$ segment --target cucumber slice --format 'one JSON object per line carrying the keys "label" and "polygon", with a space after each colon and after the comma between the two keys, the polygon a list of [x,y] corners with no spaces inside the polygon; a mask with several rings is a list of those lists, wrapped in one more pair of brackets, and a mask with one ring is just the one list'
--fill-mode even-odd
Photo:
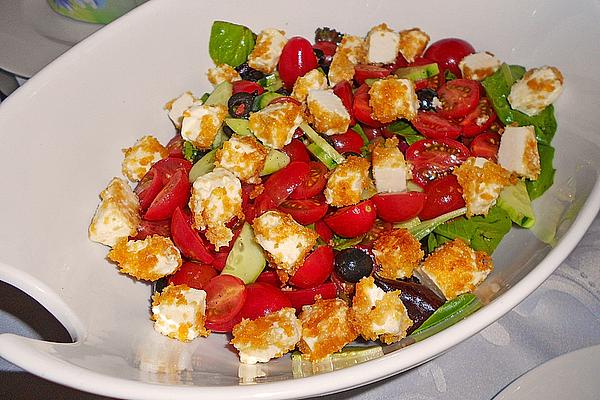
{"label": "cucumber slice", "polygon": [[221,147],[223,143],[229,139],[228,135],[224,132],[223,127],[221,126],[218,131],[215,137],[211,146],[212,149],[217,149]]}
{"label": "cucumber slice", "polygon": [[408,79],[414,81],[422,80],[439,74],[439,68],[437,63],[431,63],[425,65],[419,66],[415,66],[398,68],[395,72],[396,77],[404,79]]}
{"label": "cucumber slice", "polygon": [[292,370],[294,378],[304,377],[345,368],[371,360],[378,358],[384,355],[383,350],[381,346],[346,346],[341,351],[328,356],[324,359],[316,362],[311,362],[308,358],[298,351],[294,351],[291,356],[292,362]]}
{"label": "cucumber slice", "polygon": [[219,84],[215,87],[213,91],[206,100],[204,104],[209,105],[219,105],[219,104],[227,106],[229,98],[232,96],[232,92],[233,88],[231,83],[226,81]]}
{"label": "cucumber slice", "polygon": [[323,150],[323,152],[327,154],[332,161],[337,164],[340,164],[345,161],[345,158],[323,138],[307,123],[303,122],[300,127],[311,141]]}
{"label": "cucumber slice", "polygon": [[497,200],[498,206],[507,212],[513,222],[524,228],[531,228],[535,223],[535,217],[526,185],[523,181],[519,181],[517,184],[505,187],[500,194]]}
{"label": "cucumber slice", "polygon": [[192,183],[200,176],[212,171],[214,168],[215,157],[217,148],[207,153],[199,160],[194,164],[189,173],[189,181]]}
{"label": "cucumber slice", "polygon": [[280,97],[284,97],[282,94],[273,92],[266,92],[257,97],[258,104],[258,108],[261,109],[265,108],[271,101],[275,99]]}
{"label": "cucumber slice", "polygon": [[249,122],[247,119],[239,118],[225,118],[224,123],[236,133],[243,136],[253,135],[249,128]]}
{"label": "cucumber slice", "polygon": [[318,145],[315,143],[310,143],[306,146],[308,151],[323,163],[327,168],[331,170],[335,168],[338,164]]}
{"label": "cucumber slice", "polygon": [[263,176],[271,174],[283,168],[289,164],[290,160],[289,156],[285,153],[275,149],[271,149],[266,158],[264,167],[259,176]]}
{"label": "cucumber slice", "polygon": [[247,223],[245,223],[227,258],[225,266],[221,273],[235,276],[243,280],[245,285],[254,282],[266,266],[266,260],[262,248],[256,242],[252,227]]}
{"label": "cucumber slice", "polygon": [[273,74],[268,75],[263,78],[257,82],[267,91],[270,92],[274,92],[278,90],[283,87],[283,83],[278,74],[277,73],[273,73]]}

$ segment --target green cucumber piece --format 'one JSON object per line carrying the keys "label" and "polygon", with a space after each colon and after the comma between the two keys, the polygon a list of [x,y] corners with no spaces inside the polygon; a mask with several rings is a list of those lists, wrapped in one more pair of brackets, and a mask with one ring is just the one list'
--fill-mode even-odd
{"label": "green cucumber piece", "polygon": [[279,150],[271,149],[267,155],[263,169],[260,174],[260,176],[264,176],[269,175],[283,168],[289,164],[290,160],[289,156],[285,153]]}
{"label": "green cucumber piece", "polygon": [[518,181],[517,184],[505,187],[500,194],[497,200],[497,205],[505,211],[507,212],[513,222],[524,228],[531,228],[535,223],[535,217],[526,185],[523,181]]}
{"label": "green cucumber piece", "polygon": [[323,150],[323,152],[327,154],[331,160],[337,164],[342,164],[345,160],[345,158],[323,138],[307,123],[303,122],[300,127],[311,141]]}
{"label": "green cucumber piece", "polygon": [[249,128],[249,122],[247,119],[239,118],[225,118],[224,123],[236,133],[243,136],[253,135]]}
{"label": "green cucumber piece", "polygon": [[284,97],[282,94],[273,92],[268,92],[268,91],[264,93],[257,97],[258,106],[259,110],[264,108],[273,100],[280,97]]}
{"label": "green cucumber piece", "polygon": [[189,180],[192,184],[197,178],[210,172],[214,169],[215,158],[217,148],[207,153],[194,164],[189,173]]}
{"label": "green cucumber piece", "polygon": [[412,180],[408,180],[407,183],[407,188],[406,190],[410,192],[424,192],[424,189],[413,181]]}
{"label": "green cucumber piece", "polygon": [[227,106],[229,98],[232,96],[233,87],[230,82],[224,81],[216,86],[213,91],[206,100],[204,104],[209,105],[223,105]]}
{"label": "green cucumber piece", "polygon": [[306,146],[308,151],[316,157],[320,161],[329,169],[332,170],[338,165],[320,146],[315,143],[310,143]]}
{"label": "green cucumber piece", "polygon": [[340,352],[334,353],[320,361],[312,362],[308,358],[298,351],[294,351],[291,356],[293,377],[296,378],[304,377],[345,368],[384,356],[383,348],[378,345],[374,346],[346,346]]}
{"label": "green cucumber piece", "polygon": [[257,244],[252,227],[247,223],[245,223],[227,258],[225,266],[221,273],[239,277],[246,285],[254,282],[266,266],[266,260],[262,248]]}
{"label": "green cucumber piece", "polygon": [[418,66],[402,67],[397,69],[394,74],[399,78],[412,80],[413,81],[417,81],[425,79],[439,74],[439,68],[437,63],[431,63],[426,65]]}
{"label": "green cucumber piece", "polygon": [[211,146],[212,149],[216,149],[220,148],[223,144],[223,143],[229,139],[228,135],[224,132],[223,127],[221,126],[218,131],[215,137]]}
{"label": "green cucumber piece", "polygon": [[283,87],[283,83],[278,74],[277,73],[273,73],[273,74],[268,75],[258,81],[258,82],[266,91],[270,92],[274,92],[282,88]]}

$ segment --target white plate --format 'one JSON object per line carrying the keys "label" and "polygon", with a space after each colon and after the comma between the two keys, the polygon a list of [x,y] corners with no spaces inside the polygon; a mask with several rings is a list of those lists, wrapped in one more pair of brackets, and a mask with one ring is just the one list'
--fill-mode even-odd
{"label": "white plate", "polygon": [[556,398],[561,399],[596,400],[600,397],[600,381],[598,377],[600,369],[600,345],[580,349],[560,356],[548,361],[526,373],[508,386],[497,395],[493,400],[544,400]]}
{"label": "white plate", "polygon": [[[395,0],[347,0],[299,2],[270,0],[254,3],[243,1],[156,0],[145,4],[83,41],[27,82],[0,106],[0,240],[0,278],[33,296],[63,323],[75,341],[71,344],[46,343],[13,335],[0,335],[0,355],[15,364],[42,377],[83,390],[115,397],[155,399],[189,399],[203,397],[229,399],[257,399],[296,398],[334,392],[375,381],[423,363],[486,327],[515,306],[547,278],[579,241],[600,207],[600,154],[596,104],[600,94],[596,68],[600,63],[597,47],[599,11],[595,0],[572,3],[539,0],[491,2],[430,0],[426,7],[403,7]],[[514,229],[494,253],[495,270],[478,292],[491,303],[469,318],[431,338],[375,360],[346,369],[302,379],[292,379],[289,357],[271,362],[254,371],[260,384],[240,385],[238,356],[227,347],[227,338],[218,334],[185,345],[154,333],[148,314],[149,285],[122,277],[105,259],[107,249],[87,240],[87,227],[98,201],[98,194],[112,176],[120,175],[121,149],[130,145],[139,137],[150,132],[166,142],[175,132],[162,107],[166,101],[186,90],[201,94],[209,87],[204,75],[211,64],[207,51],[211,22],[216,19],[225,19],[247,25],[256,31],[270,26],[286,30],[289,37],[298,34],[310,37],[317,26],[329,26],[360,35],[383,20],[397,29],[419,26],[435,39],[451,36],[465,37],[478,49],[489,50],[507,62],[535,66],[546,64],[559,66],[566,76],[566,88],[556,107],[560,129],[555,138],[557,172],[554,186],[534,204],[538,217],[538,230],[557,224],[557,245],[552,248],[537,240],[531,231]]]}

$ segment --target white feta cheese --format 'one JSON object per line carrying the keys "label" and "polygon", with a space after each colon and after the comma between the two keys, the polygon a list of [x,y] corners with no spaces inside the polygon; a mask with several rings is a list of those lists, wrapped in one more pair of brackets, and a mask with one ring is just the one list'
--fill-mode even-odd
{"label": "white feta cheese", "polygon": [[498,164],[507,170],[514,172],[518,175],[524,177],[534,180],[538,178],[540,171],[540,161],[534,127],[530,126],[517,127],[507,126],[502,135],[498,152]]}
{"label": "white feta cheese", "polygon": [[262,145],[252,135],[244,136],[233,135],[230,139],[224,142],[222,148],[217,150],[215,158],[215,166],[224,168],[234,173],[242,182],[257,183],[261,183],[259,175],[263,168],[269,151]]}
{"label": "white feta cheese", "polygon": [[355,71],[355,65],[365,62],[366,54],[366,48],[364,39],[358,36],[344,35],[334,55],[329,69],[328,76],[329,81],[332,86],[344,80],[352,81]]}
{"label": "white feta cheese", "polygon": [[375,145],[372,152],[372,167],[375,184],[378,193],[393,192],[405,192],[407,189],[407,180],[411,178],[411,170],[398,146],[399,141],[395,136]]}
{"label": "white feta cheese", "polygon": [[186,110],[183,114],[182,126],[181,131],[181,136],[186,140],[191,141],[198,149],[206,149],[210,148],[225,118],[228,114],[227,107],[223,105],[194,105]]}
{"label": "white feta cheese", "polygon": [[501,61],[492,54],[487,52],[480,52],[465,56],[459,63],[459,68],[461,71],[463,78],[480,81],[489,76],[493,75],[501,66]]}
{"label": "white feta cheese", "polygon": [[400,118],[411,120],[416,117],[419,106],[419,101],[416,93],[414,84],[411,80],[388,77],[388,78],[376,80],[371,86],[369,90],[369,104],[372,109],[371,113],[372,117],[378,121],[385,123],[391,122]]}
{"label": "white feta cheese", "polygon": [[153,294],[152,310],[155,330],[163,335],[182,341],[190,341],[199,336],[208,336],[208,331],[204,328],[206,304],[206,291],[187,287],[186,285],[169,285],[160,293]]}
{"label": "white feta cheese", "polygon": [[202,103],[191,94],[189,91],[182,94],[178,97],[168,102],[165,107],[168,111],[168,115],[178,130],[181,128],[181,123],[183,119],[183,113],[189,108],[193,105],[199,105]]}
{"label": "white feta cheese", "polygon": [[291,142],[294,133],[303,121],[303,110],[301,106],[289,102],[272,104],[259,111],[251,114],[249,118],[249,128],[254,134],[265,146],[277,149],[279,149]]}
{"label": "white feta cheese", "polygon": [[341,164],[336,167],[328,179],[324,193],[327,203],[337,207],[341,207],[356,204],[361,201],[361,196],[365,190],[372,188],[373,184],[369,176],[370,163],[367,159],[355,156],[350,156]]}
{"label": "white feta cheese", "polygon": [[372,28],[369,32],[366,39],[367,51],[367,61],[371,64],[389,64],[395,62],[399,49],[400,37],[399,33],[392,30],[384,23]]}
{"label": "white feta cheese", "polygon": [[291,96],[297,100],[301,102],[305,101],[310,90],[317,89],[327,89],[327,79],[325,75],[318,69],[313,69],[301,77],[298,78],[294,84]]}
{"label": "white feta cheese", "polygon": [[408,30],[404,30],[399,33],[400,37],[399,42],[399,50],[407,62],[413,62],[418,57],[422,56],[430,39],[429,35],[417,28],[413,28]]}
{"label": "white feta cheese", "polygon": [[280,57],[283,48],[287,42],[284,31],[273,29],[265,29],[258,34],[255,45],[248,58],[248,65],[252,68],[268,74],[274,72]]}
{"label": "white feta cheese", "polygon": [[522,79],[512,85],[508,100],[512,108],[528,115],[533,116],[538,114],[549,105],[556,101],[562,92],[564,79],[560,71],[554,67],[545,66],[538,68],[534,68],[526,72]]}
{"label": "white feta cheese", "polygon": [[317,131],[327,135],[331,135],[341,133],[345,133],[348,129],[350,122],[350,115],[339,97],[334,94],[332,90],[316,90],[314,89],[309,91],[307,99],[308,109],[312,118],[312,125]]}
{"label": "white feta cheese", "polygon": [[122,172],[129,180],[133,182],[141,180],[146,174],[154,163],[166,157],[169,152],[157,139],[149,135],[141,138],[130,148],[124,149],[123,152],[125,156],[122,165]]}
{"label": "white feta cheese", "polygon": [[221,64],[209,69],[207,73],[208,79],[214,87],[215,86],[223,82],[233,82],[241,80],[240,74],[231,66],[227,64]]}

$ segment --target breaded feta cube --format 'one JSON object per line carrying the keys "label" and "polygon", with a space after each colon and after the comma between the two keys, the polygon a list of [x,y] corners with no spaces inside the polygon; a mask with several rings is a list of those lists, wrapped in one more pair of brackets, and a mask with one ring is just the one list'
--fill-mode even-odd
{"label": "breaded feta cube", "polygon": [[315,245],[318,237],[316,231],[298,224],[291,216],[285,213],[277,211],[269,211],[254,219],[253,224],[252,223],[257,243],[265,250],[267,259],[279,269],[285,271],[288,275],[293,275],[298,267],[301,265],[305,258]]}
{"label": "breaded feta cube", "polygon": [[562,92],[564,79],[562,74],[557,68],[548,66],[530,69],[524,74],[523,78],[512,85],[508,100],[512,108],[522,112],[530,116],[536,115],[556,100]]}
{"label": "breaded feta cube", "polygon": [[272,104],[259,111],[251,114],[249,118],[249,128],[262,143],[264,145],[271,148],[280,149],[291,142],[293,135],[295,131],[303,121],[303,111],[301,106],[289,102]]}
{"label": "breaded feta cube", "polygon": [[200,100],[195,98],[189,91],[182,94],[178,97],[171,100],[165,105],[165,109],[168,110],[168,115],[174,124],[177,129],[180,129],[183,118],[183,113],[189,108],[193,105],[201,105],[202,103]]}
{"label": "breaded feta cube", "polygon": [[114,246],[118,239],[135,235],[141,220],[139,214],[140,205],[137,196],[124,179],[118,178],[113,178],[108,185],[100,194],[101,201],[92,219],[88,232],[89,239],[95,242],[101,243],[108,246]]}
{"label": "breaded feta cube", "polygon": [[318,361],[340,350],[347,344],[358,338],[358,333],[354,325],[352,315],[348,306],[343,300],[337,298],[324,300],[319,299],[312,305],[304,306],[302,311],[299,317],[302,324],[302,338],[298,345],[300,351],[307,356],[312,361]]}
{"label": "breaded feta cube", "polygon": [[185,342],[190,341],[199,336],[208,336],[209,332],[205,327],[206,291],[191,288],[186,285],[176,285],[170,284],[159,293],[155,293],[152,297],[152,319],[154,321],[154,329],[163,335]]}
{"label": "breaded feta cube", "polygon": [[519,127],[507,126],[502,134],[498,154],[498,164],[507,170],[515,173],[520,176],[535,180],[538,178],[541,168],[534,126],[527,126]]}
{"label": "breaded feta cube", "polygon": [[369,32],[366,39],[367,55],[367,60],[369,64],[389,64],[394,63],[398,54],[400,41],[400,34],[391,29],[384,23],[383,23],[372,28]]}
{"label": "breaded feta cube", "polygon": [[386,292],[375,285],[373,277],[364,277],[355,285],[355,293],[352,302],[352,311],[354,324],[362,337],[366,340],[375,340],[379,339],[386,344],[390,344],[398,341],[407,335],[407,330],[413,325],[413,321],[409,317],[406,309],[400,298],[400,290]]}
{"label": "breaded feta cube", "polygon": [[183,114],[182,126],[181,131],[181,136],[186,140],[192,142],[198,149],[209,149],[213,142],[224,120],[228,114],[227,106],[219,104],[220,105],[194,105],[186,110]]}
{"label": "breaded feta cube", "polygon": [[516,179],[511,173],[495,163],[484,158],[478,157],[469,157],[465,162],[453,171],[453,174],[457,176],[458,182],[462,188],[462,196],[465,201],[467,209],[467,218],[476,215],[487,215],[490,207],[494,205],[502,189],[506,186],[516,183]]}
{"label": "breaded feta cube", "polygon": [[430,39],[429,35],[418,28],[414,28],[407,30],[399,31],[400,40],[399,38],[399,50],[407,62],[413,62],[418,57],[422,56],[428,44]]}
{"label": "breaded feta cube", "polygon": [[416,94],[414,85],[412,80],[389,77],[388,78],[376,80],[372,85],[369,91],[369,104],[372,109],[372,117],[378,121],[388,123],[400,118],[411,120],[416,117],[419,106],[419,101]]}
{"label": "breaded feta cube", "polygon": [[480,81],[494,74],[501,66],[501,61],[492,54],[488,52],[478,52],[480,53],[475,53],[465,56],[459,63],[459,68],[461,71],[463,78]]}
{"label": "breaded feta cube", "polygon": [[355,71],[355,65],[365,62],[366,56],[366,48],[364,40],[358,36],[344,35],[332,59],[328,74],[329,81],[331,86],[345,80],[352,81]]}
{"label": "breaded feta cube", "polygon": [[128,240],[124,238],[119,239],[113,248],[108,254],[108,258],[119,266],[121,272],[142,280],[154,281],[162,277],[172,274],[178,270],[182,264],[182,259],[179,250],[173,243],[170,238],[157,235],[151,235],[142,240]]}
{"label": "breaded feta cube", "polygon": [[327,135],[331,135],[341,133],[345,133],[348,129],[350,122],[350,115],[339,97],[334,94],[332,90],[319,90],[313,89],[308,92],[307,103],[312,125],[316,131]]}
{"label": "breaded feta cube", "polygon": [[350,156],[341,164],[336,167],[328,179],[324,194],[328,204],[338,207],[353,205],[361,201],[361,196],[364,191],[374,186],[369,176],[370,162],[364,158],[356,156]]}
{"label": "breaded feta cube", "polygon": [[373,147],[371,156],[373,176],[375,181],[375,185],[378,193],[393,192],[405,192],[407,189],[407,182],[412,176],[410,165],[406,161],[398,146],[399,140],[395,136],[384,141],[377,142]]}
{"label": "breaded feta cube", "polygon": [[426,258],[420,267],[415,270],[415,274],[421,282],[439,294],[443,295],[448,301],[461,294],[473,291],[488,275],[494,269],[491,257],[482,251],[475,251],[461,239],[456,239],[442,245]]}
{"label": "breaded feta cube", "polygon": [[273,29],[265,29],[258,34],[254,47],[248,58],[247,62],[250,67],[267,74],[273,73],[277,65],[283,48],[287,42],[284,31]]}
{"label": "breaded feta cube", "polygon": [[215,166],[224,168],[235,174],[241,181],[249,183],[260,183],[261,181],[259,176],[264,166],[269,151],[252,136],[243,136],[233,135],[230,139],[224,142],[222,148],[216,151],[215,160]]}
{"label": "breaded feta cube", "polygon": [[225,225],[234,217],[245,218],[242,209],[242,193],[240,180],[231,172],[223,168],[217,167],[213,171],[199,177],[194,181],[189,205],[193,215],[194,227],[200,230],[206,229],[205,236],[215,247],[218,252],[219,247],[228,246],[233,236],[232,230]]}
{"label": "breaded feta cube", "polygon": [[327,79],[325,75],[318,69],[313,69],[302,76],[298,78],[294,84],[291,96],[297,100],[301,102],[305,102],[307,97],[310,90],[317,89],[327,89]]}
{"label": "breaded feta cube", "polygon": [[227,64],[221,64],[209,69],[207,73],[208,79],[211,84],[215,86],[223,82],[230,82],[230,83],[241,80],[241,77],[238,71],[237,71],[231,66]]}
{"label": "breaded feta cube", "polygon": [[410,278],[414,270],[418,266],[424,255],[420,242],[406,229],[400,228],[383,234],[373,243],[373,252],[376,263],[379,267],[377,274],[384,278],[396,280],[394,279]]}
{"label": "breaded feta cube", "polygon": [[169,152],[157,139],[152,136],[148,135],[137,140],[133,147],[123,149],[124,157],[122,164],[122,172],[129,180],[134,182],[142,179],[150,169],[153,164],[158,161],[167,156]]}
{"label": "breaded feta cube", "polygon": [[267,362],[271,359],[280,357],[295,348],[301,337],[302,326],[295,314],[295,308],[284,308],[276,312],[271,313],[253,320],[244,319],[234,327],[232,332],[233,336],[231,343],[239,352],[240,362],[247,364],[255,364],[258,362]]}

